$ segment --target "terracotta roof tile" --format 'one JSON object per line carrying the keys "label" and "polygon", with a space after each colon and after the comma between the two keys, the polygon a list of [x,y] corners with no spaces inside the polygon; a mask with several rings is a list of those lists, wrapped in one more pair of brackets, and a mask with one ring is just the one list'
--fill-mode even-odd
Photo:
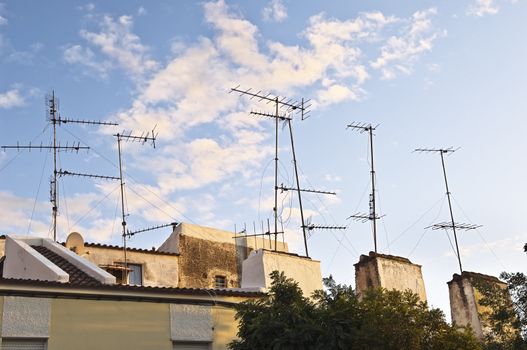
{"label": "terracotta roof tile", "polygon": [[92,286],[101,285],[101,283],[78,268],[66,260],[62,257],[48,249],[42,246],[32,246],[33,250],[34,249],[54,264],[60,268],[64,271],[69,274],[69,283],[79,285]]}

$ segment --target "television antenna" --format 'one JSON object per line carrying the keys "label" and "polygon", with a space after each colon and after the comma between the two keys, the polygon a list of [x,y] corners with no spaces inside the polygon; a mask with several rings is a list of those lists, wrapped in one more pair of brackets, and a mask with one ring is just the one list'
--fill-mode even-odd
{"label": "television antenna", "polygon": [[376,254],[378,252],[377,243],[377,228],[376,221],[382,217],[377,214],[376,209],[376,199],[375,176],[374,159],[373,132],[379,125],[373,126],[367,123],[352,122],[351,124],[347,125],[347,128],[357,131],[361,133],[367,132],[368,134],[370,155],[371,162],[370,166],[371,184],[371,192],[369,198],[369,213],[357,213],[347,217],[362,222],[372,222],[372,231],[374,242],[374,250]]}
{"label": "television antenna", "polygon": [[67,142],[66,146],[61,146],[57,139],[57,125],[68,124],[66,123],[111,126],[119,125],[116,123],[103,121],[91,120],[64,118],[59,114],[59,103],[55,95],[54,90],[50,95],[46,96],[46,114],[48,122],[52,124],[53,128],[53,143],[48,146],[42,144],[33,146],[30,142],[28,145],[19,145],[17,141],[17,146],[0,146],[4,150],[8,149],[25,150],[48,150],[53,151],[53,173],[50,182],[50,201],[52,204],[52,218],[53,240],[57,242],[57,218],[59,209],[58,192],[58,177],[66,175],[87,176],[91,177],[110,178],[110,177],[67,172],[57,169],[57,158],[58,152],[74,152],[78,153],[79,150],[89,150],[88,146],[81,146],[79,142],[74,143],[70,146]]}
{"label": "television antenna", "polygon": [[123,254],[124,258],[124,268],[122,272],[123,276],[122,275],[123,284],[126,284],[127,276],[127,253],[126,240],[128,233],[126,226],[126,216],[124,200],[124,181],[122,167],[122,155],[121,144],[123,141],[132,142],[140,142],[143,146],[146,142],[153,144],[152,145],[155,150],[155,142],[158,134],[155,130],[156,126],[155,125],[151,132],[144,132],[140,135],[134,135],[131,131],[127,133],[123,131],[123,133],[118,133],[113,135],[117,140],[118,148],[119,170],[120,192],[121,205],[122,223]]}
{"label": "television antenna", "polygon": [[443,148],[431,149],[419,148],[414,150],[414,152],[427,153],[439,153],[440,155],[444,178],[445,185],[449,208],[450,218],[450,222],[444,222],[432,225],[426,228],[431,228],[434,230],[442,229],[447,230],[452,230],[453,232],[457,257],[460,270],[461,274],[463,271],[457,236],[457,230],[473,230],[478,228],[483,225],[468,224],[455,222],[453,212],[451,201],[451,193],[449,189],[447,178],[444,156],[452,153],[458,150],[451,147],[448,148]]}
{"label": "television antenna", "polygon": [[[308,119],[310,111],[310,100],[304,101],[304,99],[298,101],[284,97],[275,96],[270,93],[262,93],[261,90],[255,93],[251,91],[251,88],[243,90],[237,86],[229,91],[249,96],[251,100],[254,99],[260,102],[265,102],[266,104],[275,103],[275,113],[268,113],[260,111],[250,111],[251,115],[273,118],[275,121],[275,170],[274,203],[273,211],[274,217],[274,227],[275,251],[277,246],[278,224],[278,190],[284,191],[293,190],[297,190],[301,220],[305,249],[305,255],[309,257],[307,242],[307,232],[308,228],[305,223],[302,202],[301,192],[306,192],[335,195],[334,192],[311,190],[300,188],[298,170],[292,127],[291,122],[294,115],[300,115],[302,120]],[[283,121],[284,125],[288,126],[292,152],[296,183],[296,188],[286,187],[282,185],[278,187],[278,147],[279,121]],[[320,225],[320,229],[325,228]]]}

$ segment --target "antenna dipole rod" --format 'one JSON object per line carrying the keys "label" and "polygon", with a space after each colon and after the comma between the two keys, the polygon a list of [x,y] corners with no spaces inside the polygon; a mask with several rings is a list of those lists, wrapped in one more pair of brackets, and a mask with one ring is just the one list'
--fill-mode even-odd
{"label": "antenna dipole rod", "polygon": [[124,268],[122,274],[122,284],[126,284],[127,278],[127,262],[126,239],[126,222],[125,217],[124,194],[124,187],[122,167],[121,144],[121,135],[117,133],[118,149],[119,160],[120,186],[121,201],[122,217],[122,232],[123,244],[124,264]]}
{"label": "antenna dipole rod", "polygon": [[457,237],[456,230],[456,225],[454,219],[452,207],[451,202],[451,194],[449,190],[445,165],[443,153],[447,153],[445,151],[441,150],[439,151],[441,158],[442,166],[445,184],[447,197],[449,206],[449,210],[452,224],[452,228],[454,236],[455,243],[457,255],[460,270],[461,274],[463,271],[460,254],[459,250]]}
{"label": "antenna dipole rod", "polygon": [[303,235],[304,240],[305,250],[306,257],[309,257],[307,242],[306,228],[304,220],[303,208],[302,204],[301,191],[299,182],[299,178],[296,157],[292,128],[291,124],[291,120],[287,120],[289,129],[291,144],[293,159],[294,168],[297,187],[296,189],[298,194],[299,205]]}

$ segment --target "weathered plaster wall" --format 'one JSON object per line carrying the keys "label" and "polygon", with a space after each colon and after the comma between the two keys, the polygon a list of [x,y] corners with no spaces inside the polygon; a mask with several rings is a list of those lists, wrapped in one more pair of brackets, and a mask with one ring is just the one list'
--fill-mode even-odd
{"label": "weathered plaster wall", "polygon": [[247,260],[243,261],[243,267],[242,288],[269,288],[271,284],[270,273],[276,270],[283,271],[286,276],[295,280],[299,285],[305,296],[310,296],[316,290],[322,289],[322,279],[320,267],[320,262],[309,258],[297,256],[292,254],[270,251],[260,249],[252,252]]}
{"label": "weathered plaster wall", "polygon": [[483,334],[475,297],[473,287],[469,278],[463,278],[459,275],[455,275],[452,281],[448,282],[452,323],[461,326],[465,326],[470,325],[478,338],[481,339]]}
{"label": "weathered plaster wall", "polygon": [[51,299],[45,298],[17,297],[13,296],[5,296],[3,299],[2,324],[1,337],[28,338],[48,338],[50,334]]}
{"label": "weathered plaster wall", "polygon": [[449,291],[452,322],[462,326],[470,325],[478,338],[482,339],[486,333],[491,332],[491,328],[484,314],[490,310],[479,303],[482,297],[482,295],[478,289],[481,284],[486,284],[503,289],[507,289],[507,284],[495,277],[472,272],[468,272],[464,271],[461,275],[454,274],[453,279],[448,283]]}
{"label": "weathered plaster wall", "polygon": [[239,287],[239,279],[236,249],[235,245],[231,243],[224,243],[201,239],[189,236],[181,235],[179,238],[179,246],[182,253],[179,257],[179,287],[200,288],[213,288],[215,285],[215,276],[220,275],[225,276],[228,288]]}
{"label": "weathered plaster wall", "polygon": [[[167,286],[178,287],[178,256],[174,255],[152,254],[154,253],[127,251],[127,263],[142,264],[143,268],[143,284],[146,286]],[[117,262],[123,263],[124,259],[122,250],[102,247],[86,246],[86,250],[82,257],[99,266],[104,265],[111,265]]]}
{"label": "weathered plaster wall", "polygon": [[[243,260],[249,255],[250,251],[263,248],[266,249],[274,250],[275,246],[274,239],[270,239],[261,237],[245,237],[240,235],[234,240],[234,232],[186,223],[180,223],[175,227],[173,232],[167,239],[158,249],[158,251],[162,251],[176,253],[182,253],[179,246],[179,236],[181,235],[205,240],[213,242],[235,244],[235,241],[239,249],[239,253],[243,256],[241,260]],[[288,245],[278,240],[276,244],[277,250],[280,251],[288,252]]]}
{"label": "weathered plaster wall", "polygon": [[370,288],[382,287],[391,290],[395,289],[401,291],[409,290],[418,295],[422,301],[426,301],[426,294],[424,282],[422,275],[421,266],[412,263],[406,258],[388,255],[378,254],[371,252],[369,256],[361,255],[359,263],[355,264],[356,284],[356,289],[359,294]]}

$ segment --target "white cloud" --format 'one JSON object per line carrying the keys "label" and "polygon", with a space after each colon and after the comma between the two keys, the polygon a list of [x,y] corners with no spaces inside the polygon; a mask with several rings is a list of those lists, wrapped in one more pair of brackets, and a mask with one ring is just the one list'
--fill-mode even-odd
{"label": "white cloud", "polygon": [[63,53],[63,57],[65,61],[71,64],[80,64],[88,68],[93,71],[97,72],[102,77],[106,77],[108,73],[111,68],[111,64],[107,61],[98,61],[94,52],[90,48],[86,48],[79,45],[72,45],[64,49]]}
{"label": "white cloud", "polygon": [[5,109],[22,106],[25,104],[24,98],[17,89],[12,89],[3,93],[0,93],[0,109]]}
{"label": "white cloud", "polygon": [[431,17],[437,13],[435,7],[427,10],[415,12],[409,22],[403,29],[402,34],[397,36],[391,36],[381,48],[381,53],[378,58],[370,62],[371,67],[381,71],[384,79],[392,79],[396,77],[400,74],[409,74],[412,70],[412,66],[419,56],[431,50],[433,46],[433,42],[438,38],[439,34],[433,27]]}
{"label": "white cloud", "polygon": [[431,72],[439,72],[441,70],[441,66],[439,64],[435,63],[431,63],[427,65],[427,69]]}
{"label": "white cloud", "polygon": [[143,16],[147,14],[149,12],[142,6],[140,6],[137,12],[138,17],[139,16]]}
{"label": "white cloud", "polygon": [[318,92],[317,100],[319,101],[320,105],[328,105],[348,100],[352,100],[356,101],[360,99],[361,91],[355,91],[343,85],[337,84],[333,84],[327,88]]}
{"label": "white cloud", "polygon": [[217,47],[226,53],[234,63],[257,70],[262,69],[268,64],[266,57],[259,52],[257,36],[258,29],[255,25],[236,14],[232,13],[223,0],[216,2],[209,2],[204,5],[205,14],[205,18],[208,23],[212,24],[218,33],[216,37]]}
{"label": "white cloud", "polygon": [[[0,209],[3,213],[0,217],[0,225],[4,230],[4,234],[23,234],[27,233],[29,223],[29,219],[31,216],[31,209],[33,208],[34,200],[32,199],[19,197],[9,192],[4,191],[0,191]],[[48,231],[49,226],[35,219],[32,225],[33,231],[41,233]],[[49,208],[46,203],[38,202],[36,209],[38,211],[44,210],[46,207]]]}
{"label": "white cloud", "polygon": [[124,15],[114,19],[112,16],[104,15],[98,24],[100,30],[97,32],[89,31],[84,29],[80,31],[81,37],[87,41],[89,45],[98,50],[106,58],[97,60],[95,52],[91,49],[78,45],[70,45],[64,51],[64,57],[68,63],[78,63],[86,66],[98,72],[102,75],[106,75],[110,68],[118,67],[138,78],[142,78],[145,74],[154,70],[158,67],[158,63],[150,57],[149,48],[142,44],[138,36],[132,33],[133,21],[133,17]]}
{"label": "white cloud", "polygon": [[1,3],[0,4],[0,26],[3,25],[7,25],[8,21],[7,18],[2,15],[3,11],[4,13],[5,4]]}
{"label": "white cloud", "polygon": [[474,3],[469,6],[466,12],[467,15],[481,17],[487,15],[493,15],[499,13],[499,8],[495,0],[475,0]]}
{"label": "white cloud", "polygon": [[285,6],[282,2],[282,0],[271,0],[268,4],[262,11],[263,19],[268,21],[273,20],[277,22],[281,22],[288,18],[287,10]]}
{"label": "white cloud", "polygon": [[[277,93],[288,95],[305,87],[316,87],[314,106],[320,106],[361,99],[366,92],[362,87],[370,77],[363,45],[388,45],[383,33],[390,26],[404,25],[406,35],[403,39],[407,47],[414,47],[412,53],[398,53],[397,59],[385,56],[381,65],[392,70],[392,61],[397,60],[398,64],[409,71],[412,63],[424,49],[425,41],[429,50],[433,39],[424,35],[433,31],[430,17],[436,12],[432,10],[416,13],[409,19],[403,20],[377,12],[361,13],[355,18],[344,20],[329,18],[322,14],[311,17],[308,26],[302,33],[307,42],[306,46],[288,45],[268,39],[262,46],[258,27],[233,11],[223,0],[204,4],[205,19],[212,27],[214,34],[211,38],[201,38],[191,45],[180,42],[172,60],[140,85],[140,90],[130,107],[115,115],[124,129],[149,130],[157,123],[160,141],[157,152],[142,161],[157,168],[159,189],[165,194],[178,190],[198,189],[230,179],[248,178],[253,169],[270,156],[273,148],[268,145],[270,133],[262,129],[265,121],[247,115],[247,111],[258,106],[234,94],[226,94],[229,88],[239,83],[243,86],[272,87]],[[195,129],[205,126],[217,136],[197,138],[191,135]],[[106,17],[107,28],[114,28],[118,24]],[[270,106],[262,105],[263,111]],[[130,26],[123,25],[127,32]]]}

